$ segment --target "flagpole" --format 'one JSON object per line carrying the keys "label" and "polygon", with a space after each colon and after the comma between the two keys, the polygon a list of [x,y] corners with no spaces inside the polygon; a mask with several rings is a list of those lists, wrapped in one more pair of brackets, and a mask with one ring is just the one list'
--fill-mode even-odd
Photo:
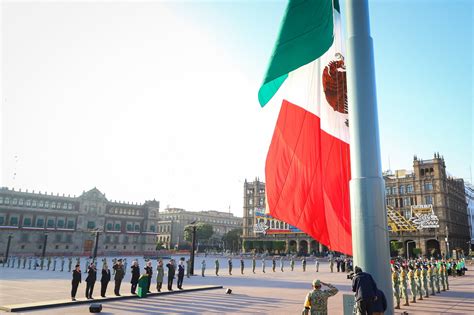
{"label": "flagpole", "polygon": [[391,281],[389,245],[386,208],[385,203],[385,188],[381,170],[381,165],[376,94],[373,49],[373,43],[370,33],[369,13],[367,0],[346,0],[347,32],[347,82],[349,109],[349,119],[351,154],[351,168],[352,178],[350,182],[352,237],[354,264],[372,275],[378,286],[385,294],[388,306],[386,314],[394,314]]}

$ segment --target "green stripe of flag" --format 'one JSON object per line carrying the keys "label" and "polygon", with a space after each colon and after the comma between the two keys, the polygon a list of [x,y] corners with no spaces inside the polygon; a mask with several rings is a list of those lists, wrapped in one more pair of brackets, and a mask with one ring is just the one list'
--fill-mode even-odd
{"label": "green stripe of flag", "polygon": [[290,0],[283,20],[278,38],[262,85],[259,90],[258,97],[261,106],[263,107],[273,96],[284,82],[290,72],[306,64],[315,60],[325,53],[333,43],[333,6],[331,0]]}

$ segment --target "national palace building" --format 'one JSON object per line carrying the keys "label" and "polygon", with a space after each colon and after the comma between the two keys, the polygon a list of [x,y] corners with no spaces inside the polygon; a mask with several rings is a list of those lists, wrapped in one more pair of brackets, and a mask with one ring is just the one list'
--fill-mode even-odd
{"label": "national palace building", "polygon": [[[455,251],[467,253],[471,239],[464,181],[447,175],[444,158],[436,153],[433,158],[425,160],[414,157],[412,171],[402,170],[384,173],[386,192],[386,200],[388,215],[390,241],[398,243],[400,248],[399,254],[406,254],[407,247],[411,255],[414,255],[413,249],[417,247],[422,255],[444,255],[449,251],[450,257]],[[255,242],[273,240],[284,241],[288,250],[302,254],[309,253],[319,253],[327,249],[306,234],[284,222],[275,219],[265,213],[265,183],[256,179],[252,182],[245,181],[244,185],[243,226],[243,241]]]}

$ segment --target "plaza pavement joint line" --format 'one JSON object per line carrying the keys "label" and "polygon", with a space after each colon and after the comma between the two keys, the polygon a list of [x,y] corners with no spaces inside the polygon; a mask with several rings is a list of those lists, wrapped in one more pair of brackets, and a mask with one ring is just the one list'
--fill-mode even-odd
{"label": "plaza pavement joint line", "polygon": [[[29,310],[33,310],[56,307],[65,306],[74,306],[78,304],[83,304],[100,303],[114,301],[119,300],[139,298],[137,295],[124,295],[122,296],[115,296],[103,298],[98,298],[91,300],[79,300],[75,301],[67,300],[50,301],[31,303],[16,304],[0,306],[0,310],[8,312],[20,312]],[[147,297],[162,295],[176,294],[181,293],[201,291],[207,290],[222,289],[223,286],[210,285],[208,286],[202,286],[188,289],[171,291],[157,292],[148,293]]]}

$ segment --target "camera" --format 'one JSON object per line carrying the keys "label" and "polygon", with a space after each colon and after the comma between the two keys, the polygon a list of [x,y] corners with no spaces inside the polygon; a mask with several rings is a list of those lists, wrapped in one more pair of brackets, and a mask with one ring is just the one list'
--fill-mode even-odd
{"label": "camera", "polygon": [[352,280],[354,276],[354,272],[352,272],[347,275],[347,279],[348,279]]}

